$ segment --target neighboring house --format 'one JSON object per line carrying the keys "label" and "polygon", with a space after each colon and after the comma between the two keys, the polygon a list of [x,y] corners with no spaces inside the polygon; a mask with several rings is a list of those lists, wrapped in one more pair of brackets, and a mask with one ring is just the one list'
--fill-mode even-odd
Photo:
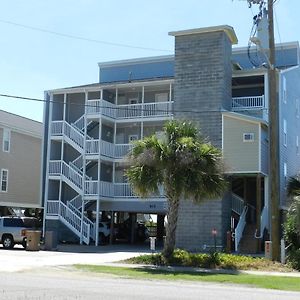
{"label": "neighboring house", "polygon": [[42,133],[43,128],[42,123],[0,110],[0,172],[0,206],[5,210],[4,208],[41,208],[41,167]]}
{"label": "neighboring house", "polygon": [[[167,56],[119,61],[99,64],[100,83],[54,90],[46,92],[45,117],[45,127],[44,164],[43,171],[46,178],[44,187],[45,223],[46,230],[58,230],[65,234],[67,228],[79,237],[81,242],[98,244],[99,212],[115,212],[116,218],[124,212],[165,215],[167,207],[164,195],[157,195],[144,200],[134,195],[124,176],[124,170],[128,167],[123,159],[131,147],[131,142],[162,130],[163,123],[172,118],[187,119],[198,123],[202,134],[223,151],[227,175],[231,184],[228,192],[221,198],[195,205],[190,201],[182,201],[179,213],[176,246],[192,250],[200,250],[213,244],[212,229],[217,229],[217,245],[226,245],[226,231],[231,230],[236,232],[236,249],[242,251],[256,251],[256,236],[260,241],[267,237],[270,224],[269,199],[269,186],[268,89],[266,68],[253,68],[249,61],[247,48],[232,49],[232,45],[237,43],[235,32],[230,26],[218,26],[169,33],[175,37],[175,56]],[[299,111],[300,92],[299,47],[297,42],[278,45],[276,49],[278,74],[278,95],[280,111],[280,198],[281,208],[286,207],[286,180],[300,169],[298,132],[300,132]],[[85,212],[90,209],[96,212],[96,220],[87,219]]]}

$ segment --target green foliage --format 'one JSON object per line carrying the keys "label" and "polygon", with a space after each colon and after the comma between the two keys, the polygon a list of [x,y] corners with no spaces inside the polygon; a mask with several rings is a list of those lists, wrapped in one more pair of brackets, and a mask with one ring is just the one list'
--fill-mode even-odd
{"label": "green foliage", "polygon": [[[246,270],[250,269],[255,270],[274,270],[279,271],[287,269],[279,263],[275,263],[269,260],[262,258],[254,258],[249,256],[235,255],[216,252],[206,253],[190,253],[184,250],[176,249],[171,256],[167,260],[161,253],[150,255],[144,255],[137,257],[129,259],[127,262],[139,264],[147,264],[167,266],[171,265],[172,266],[199,267],[197,268],[215,268],[237,270]],[[300,259],[300,251],[298,254]]]}
{"label": "green foliage", "polygon": [[179,199],[191,199],[197,202],[206,199],[214,198],[222,194],[226,187],[226,182],[223,176],[222,158],[221,151],[209,143],[205,142],[200,136],[196,127],[190,122],[182,122],[173,120],[165,124],[163,134],[150,136],[134,143],[133,149],[127,159],[131,165],[126,173],[128,180],[136,194],[142,197],[152,196],[158,193],[160,185],[164,187],[164,192],[168,202],[168,223],[166,233],[166,241],[164,247],[164,256],[169,258],[174,249],[175,243],[176,222],[177,222]]}
{"label": "green foliage", "polygon": [[157,193],[159,185],[164,185],[167,190],[172,190],[173,198],[179,199],[182,196],[199,201],[205,198],[212,198],[221,194],[224,190],[226,186],[226,182],[223,176],[222,159],[221,151],[209,143],[205,142],[199,135],[196,127],[190,122],[181,122],[173,120],[167,123],[164,128],[164,135],[160,138],[154,135],[135,142],[128,159],[131,166],[126,173],[128,179],[137,194],[144,197]]}
{"label": "green foliage", "polygon": [[298,195],[294,199],[292,204],[287,214],[287,218],[284,227],[284,235],[287,246],[288,244],[288,249],[287,260],[290,265],[295,269],[300,270],[300,200]]}
{"label": "green foliage", "polygon": [[289,178],[287,190],[288,190],[288,195],[291,196],[299,196],[300,194],[300,174],[297,175]]}

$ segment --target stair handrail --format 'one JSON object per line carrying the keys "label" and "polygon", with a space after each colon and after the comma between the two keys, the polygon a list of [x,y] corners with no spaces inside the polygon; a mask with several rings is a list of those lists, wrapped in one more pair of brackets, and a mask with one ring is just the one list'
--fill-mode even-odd
{"label": "stair handrail", "polygon": [[244,208],[239,220],[239,221],[235,229],[235,251],[238,251],[238,247],[242,237],[244,229],[246,225],[246,217],[248,209],[248,206],[244,206]]}
{"label": "stair handrail", "polygon": [[75,126],[77,128],[82,132],[82,131],[84,128],[84,115],[82,115],[82,116],[77,119],[77,120],[71,123],[71,125]]}
{"label": "stair handrail", "polygon": [[[78,168],[71,160],[69,163],[69,166],[74,169],[82,176],[83,176],[83,171]],[[92,177],[86,176],[88,175],[85,175],[85,179],[88,180],[92,180]]]}
{"label": "stair handrail", "polygon": [[[94,241],[95,239],[95,231],[96,227],[94,222],[93,222],[88,218],[85,216],[83,216],[83,221],[88,224],[89,224],[90,228],[90,236]],[[80,215],[82,214],[80,210],[76,208],[69,200],[67,203],[67,205],[71,211],[75,214],[81,219],[82,216]]]}
{"label": "stair handrail", "polygon": [[68,201],[69,202],[75,207],[78,209],[80,209],[82,205],[82,196],[80,195],[76,195],[75,197]]}
{"label": "stair handrail", "polygon": [[258,235],[257,229],[255,233],[255,238],[263,238],[264,228],[269,229],[269,220],[268,218],[269,214],[268,207],[265,205],[261,213],[260,220],[260,232]]}
{"label": "stair handrail", "polygon": [[232,192],[232,210],[238,214],[241,215],[243,211],[245,206],[245,202],[243,198],[242,198],[236,194]]}
{"label": "stair handrail", "polygon": [[62,161],[62,169],[61,174],[64,176],[79,188],[82,189],[83,185],[83,177],[77,170],[73,168],[69,165],[66,162]]}

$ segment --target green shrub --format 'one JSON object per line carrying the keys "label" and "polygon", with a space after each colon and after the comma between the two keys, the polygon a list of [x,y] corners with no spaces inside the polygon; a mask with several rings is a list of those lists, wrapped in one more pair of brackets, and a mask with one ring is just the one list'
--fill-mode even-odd
{"label": "green shrub", "polygon": [[285,241],[288,247],[287,262],[295,269],[300,270],[300,214],[300,202],[299,197],[295,197],[295,198],[287,214],[286,220],[284,224],[284,235]]}
{"label": "green shrub", "polygon": [[[209,254],[205,253],[190,253],[184,250],[176,249],[172,256],[167,260],[163,255],[159,253],[151,255],[144,255],[127,260],[127,262],[139,264],[147,264],[167,266],[181,266],[203,268],[219,268],[223,269],[244,270],[250,269],[261,270],[270,270],[283,271],[288,269],[282,265],[263,258],[255,258],[247,256],[227,254],[217,252],[213,252]],[[300,250],[297,254],[299,258],[298,263],[300,260]],[[293,267],[297,260],[296,257],[293,263]]]}

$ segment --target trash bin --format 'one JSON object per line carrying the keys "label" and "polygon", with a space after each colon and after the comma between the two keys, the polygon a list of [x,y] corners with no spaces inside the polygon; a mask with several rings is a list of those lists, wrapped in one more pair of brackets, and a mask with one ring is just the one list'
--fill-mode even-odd
{"label": "trash bin", "polygon": [[29,251],[39,251],[40,249],[40,245],[41,231],[33,230],[27,230],[26,235],[26,240],[27,238],[26,245],[26,250]]}
{"label": "trash bin", "polygon": [[46,231],[45,234],[44,246],[44,250],[56,250],[57,248],[58,240],[57,236],[57,232],[55,231]]}

